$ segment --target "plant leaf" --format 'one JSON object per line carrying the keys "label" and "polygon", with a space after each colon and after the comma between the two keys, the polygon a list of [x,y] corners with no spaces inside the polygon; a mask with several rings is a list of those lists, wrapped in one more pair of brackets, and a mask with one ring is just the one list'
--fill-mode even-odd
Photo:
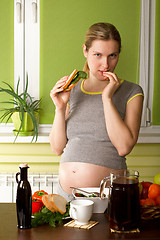
{"label": "plant leaf", "polygon": [[27,112],[30,116],[32,120],[34,128],[33,131],[33,137],[31,142],[33,142],[33,141],[35,137],[35,143],[37,141],[38,137],[38,131],[37,120],[34,113],[33,109],[31,109],[28,111]]}
{"label": "plant leaf", "polygon": [[24,98],[26,101],[26,96],[28,88],[28,72],[26,75],[26,84],[24,94]]}
{"label": "plant leaf", "polygon": [[6,118],[7,118],[6,123],[9,120],[14,112],[19,112],[21,120],[21,124],[17,132],[16,137],[14,142],[15,142],[18,136],[20,131],[21,131],[24,120],[24,113],[27,112],[31,118],[33,125],[34,129],[33,131],[33,135],[32,142],[35,138],[35,142],[37,141],[38,137],[38,125],[37,120],[35,114],[35,112],[39,112],[40,109],[39,106],[41,99],[39,100],[33,100],[33,99],[27,91],[28,91],[28,74],[27,72],[26,80],[25,91],[22,93],[18,94],[20,81],[20,78],[18,78],[18,80],[16,88],[16,93],[14,90],[11,86],[11,85],[5,82],[3,83],[8,86],[8,88],[4,88],[0,87],[0,92],[6,93],[7,94],[13,98],[14,99],[9,99],[11,100],[0,102],[3,104],[14,104],[14,107],[0,109],[0,111],[4,111],[4,113],[0,118],[1,122],[2,121]]}
{"label": "plant leaf", "polygon": [[18,79],[16,90],[16,94],[18,95],[19,88],[20,78],[19,76]]}
{"label": "plant leaf", "polygon": [[[3,81],[3,83],[7,85],[10,89],[10,90],[14,92],[14,90],[11,86],[11,85],[6,82]],[[2,88],[0,87],[0,89],[4,89]]]}

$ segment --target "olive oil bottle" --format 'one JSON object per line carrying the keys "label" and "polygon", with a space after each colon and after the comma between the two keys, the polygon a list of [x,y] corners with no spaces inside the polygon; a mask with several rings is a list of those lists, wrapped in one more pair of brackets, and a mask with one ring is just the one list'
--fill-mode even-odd
{"label": "olive oil bottle", "polygon": [[[32,195],[31,188],[30,184],[28,180],[27,171],[29,167],[28,166],[26,163],[23,163],[19,165],[20,170],[21,171],[16,174],[16,180],[18,184],[17,189],[16,203],[17,215],[18,228],[23,229],[31,228],[31,223],[32,205]],[[20,180],[18,179],[18,175],[20,175]]]}

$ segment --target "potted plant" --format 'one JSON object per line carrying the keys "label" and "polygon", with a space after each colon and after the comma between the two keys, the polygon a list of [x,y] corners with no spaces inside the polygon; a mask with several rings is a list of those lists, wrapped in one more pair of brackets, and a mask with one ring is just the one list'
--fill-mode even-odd
{"label": "potted plant", "polygon": [[13,131],[16,137],[15,138],[15,142],[18,136],[33,136],[32,140],[33,142],[34,138],[36,143],[38,136],[38,116],[40,108],[39,107],[41,100],[33,100],[33,99],[27,91],[28,89],[28,73],[27,75],[25,89],[23,93],[19,93],[19,87],[20,79],[18,79],[18,82],[16,88],[16,92],[9,84],[5,82],[2,82],[8,87],[6,88],[0,87],[0,93],[2,92],[8,94],[11,98],[10,100],[1,102],[7,104],[11,105],[11,107],[7,108],[0,109],[0,111],[4,112],[2,116],[0,118],[1,122],[5,119],[7,118],[6,123],[8,122],[10,118],[11,118],[15,128]]}

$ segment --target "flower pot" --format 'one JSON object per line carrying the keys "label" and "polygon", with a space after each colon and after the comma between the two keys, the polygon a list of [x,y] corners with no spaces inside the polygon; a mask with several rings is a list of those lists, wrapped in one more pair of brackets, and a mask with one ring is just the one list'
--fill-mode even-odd
{"label": "flower pot", "polygon": [[[19,129],[21,125],[21,117],[22,113],[18,112],[15,112],[13,113],[11,118],[15,128],[13,131],[15,136],[16,135],[17,137],[18,130],[19,132],[18,136],[32,136],[34,132],[33,130],[34,128],[33,129],[33,124],[32,120],[30,116],[26,111],[24,114],[24,120],[21,128],[20,131],[19,130]],[[38,114],[37,112],[35,113],[36,119],[38,118]]]}

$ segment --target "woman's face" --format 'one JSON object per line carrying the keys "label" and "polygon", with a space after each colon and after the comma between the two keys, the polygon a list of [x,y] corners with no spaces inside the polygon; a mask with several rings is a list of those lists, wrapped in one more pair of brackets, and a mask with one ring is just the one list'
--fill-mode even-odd
{"label": "woman's face", "polygon": [[83,46],[83,51],[88,63],[90,73],[90,77],[94,77],[99,80],[105,80],[105,78],[103,75],[103,73],[107,71],[110,72],[114,72],[114,70],[118,62],[119,56],[119,45],[117,41],[113,40],[94,40],[92,43],[92,44],[88,51],[86,49],[85,43]]}

